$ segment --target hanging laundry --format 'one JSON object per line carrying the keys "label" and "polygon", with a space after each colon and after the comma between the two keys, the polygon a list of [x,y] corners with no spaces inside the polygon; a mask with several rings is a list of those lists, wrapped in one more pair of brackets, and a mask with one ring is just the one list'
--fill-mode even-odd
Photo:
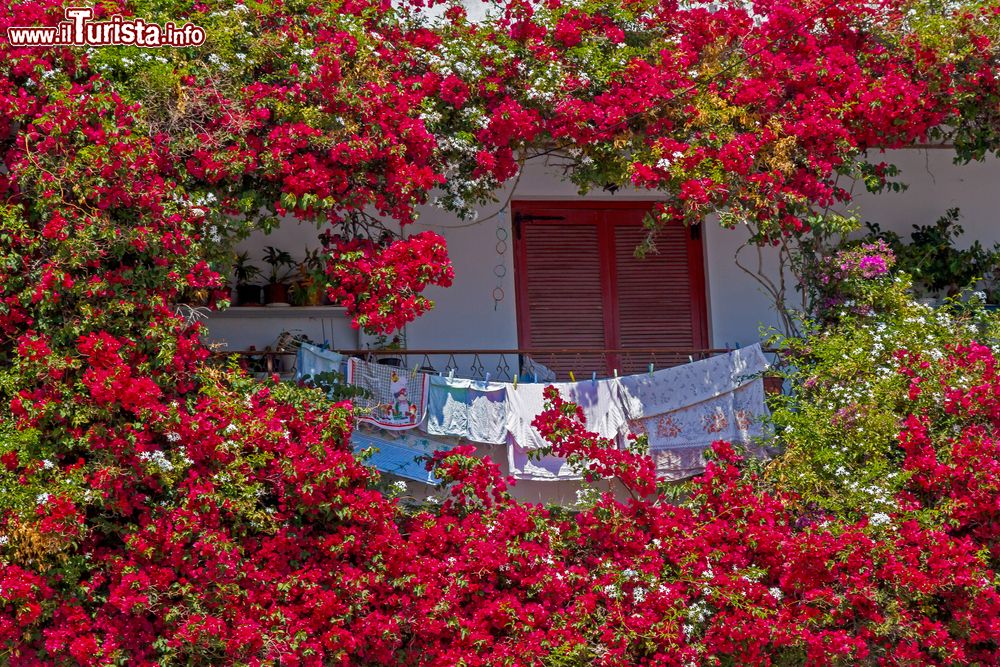
{"label": "hanging laundry", "polygon": [[553,382],[556,378],[556,373],[531,357],[527,355],[522,366],[522,371],[525,378],[530,378],[535,382]]}
{"label": "hanging laundry", "polygon": [[296,373],[296,379],[300,380],[308,378],[315,378],[322,373],[332,372],[343,374],[344,370],[344,356],[308,343],[302,342],[299,347],[297,354]]}
{"label": "hanging laundry", "polygon": [[[516,390],[507,385],[507,438],[510,473],[515,479],[530,480],[567,480],[580,479],[580,475],[570,468],[565,459],[551,455],[532,455],[533,451],[550,445],[530,423],[544,410],[544,390],[549,384],[520,384]],[[587,430],[618,442],[628,431],[628,421],[620,403],[619,378],[603,380],[553,384],[563,398],[580,406],[583,411]]]}
{"label": "hanging laundry", "polygon": [[631,431],[636,434],[645,434],[660,477],[671,479],[680,479],[701,473],[705,466],[704,453],[714,441],[721,440],[752,446],[753,440],[763,434],[763,419],[768,414],[761,374],[769,367],[759,344],[753,346],[704,360],[647,374],[629,376],[621,378],[622,405],[628,418]]}
{"label": "hanging laundry", "polygon": [[507,414],[506,393],[506,384],[432,376],[430,380],[427,408],[427,417],[423,428],[430,435],[465,437],[471,441],[492,444],[505,443]]}
{"label": "hanging laundry", "polygon": [[408,432],[392,433],[373,433],[355,429],[351,436],[352,447],[356,453],[371,448],[376,450],[366,463],[382,472],[390,473],[404,478],[429,484],[438,484],[432,473],[426,469],[426,460],[437,450],[450,450],[455,444]]}
{"label": "hanging laundry", "polygon": [[365,389],[370,398],[358,398],[353,401],[355,407],[368,409],[370,413],[358,418],[359,422],[369,423],[382,428],[391,430],[408,429],[418,426],[424,420],[428,391],[428,376],[424,373],[412,373],[403,368],[369,362],[354,358],[350,358],[347,365],[347,383]]}

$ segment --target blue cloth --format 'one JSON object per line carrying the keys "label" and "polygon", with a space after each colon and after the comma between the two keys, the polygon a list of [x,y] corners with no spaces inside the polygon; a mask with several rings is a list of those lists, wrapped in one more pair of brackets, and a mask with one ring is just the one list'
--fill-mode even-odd
{"label": "blue cloth", "polygon": [[454,379],[432,376],[430,380],[427,414],[424,430],[430,435],[463,437],[475,442],[502,444],[506,442],[507,407],[506,402],[506,385],[499,383],[488,383],[465,379]]}
{"label": "blue cloth", "polygon": [[426,470],[425,460],[417,457],[429,457],[434,451],[451,449],[453,445],[445,442],[409,433],[398,433],[398,437],[385,437],[356,430],[352,433],[351,440],[354,451],[358,452],[370,448],[375,449],[374,455],[366,462],[380,471],[408,479],[434,485],[438,483],[431,471]]}
{"label": "blue cloth", "polygon": [[343,368],[344,356],[334,352],[303,342],[300,346],[297,354],[296,379],[301,380],[307,377],[314,377],[320,373],[327,372],[334,372],[343,374]]}

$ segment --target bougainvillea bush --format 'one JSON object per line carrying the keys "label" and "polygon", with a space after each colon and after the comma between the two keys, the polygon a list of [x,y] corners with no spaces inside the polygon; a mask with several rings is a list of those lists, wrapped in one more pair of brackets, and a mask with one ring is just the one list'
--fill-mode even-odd
{"label": "bougainvillea bush", "polygon": [[[829,181],[861,148],[910,141],[946,120],[964,142],[988,142],[992,87],[991,7],[977,5],[954,16],[900,14],[900,3],[856,1],[825,8],[811,3],[597,3],[580,7],[510,3],[496,22],[473,26],[453,7],[436,27],[389,3],[101,3],[98,18],[121,11],[155,21],[190,20],[206,27],[210,39],[199,49],[16,48],[0,40],[0,653],[4,664],[433,664],[996,663],[996,455],[992,432],[997,411],[993,354],[970,340],[941,351],[945,371],[930,375],[921,349],[898,357],[900,371],[919,396],[942,396],[933,409],[918,400],[899,422],[900,467],[908,473],[883,512],[839,517],[742,475],[727,445],[683,505],[671,504],[639,451],[615,451],[586,433],[557,398],[539,422],[557,450],[616,482],[627,502],[600,493],[573,510],[517,504],[493,466],[458,450],[435,461],[453,496],[442,507],[412,512],[378,490],[378,475],[358,462],[349,449],[350,405],[328,403],[319,391],[250,381],[235,367],[211,363],[182,295],[203,290],[225,305],[220,266],[228,241],[286,215],[318,221],[327,232],[329,288],[364,326],[388,331],[427,309],[422,288],[452,280],[441,239],[399,230],[440,184],[445,204],[458,210],[513,174],[530,149],[572,140],[579,183],[658,186],[689,219],[718,208],[748,213],[763,238],[794,228],[802,208],[838,197]],[[0,6],[0,27],[55,23],[62,4],[39,0]],[[934,427],[944,413],[952,429]]]}

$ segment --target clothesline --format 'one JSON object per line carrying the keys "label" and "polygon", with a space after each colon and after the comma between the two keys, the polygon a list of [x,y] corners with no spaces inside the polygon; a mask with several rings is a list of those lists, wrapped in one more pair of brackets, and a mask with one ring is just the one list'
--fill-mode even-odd
{"label": "clothesline", "polygon": [[368,411],[356,420],[386,433],[380,437],[370,434],[356,440],[393,442],[393,473],[426,481],[426,473],[420,465],[412,475],[399,466],[398,448],[408,446],[399,432],[418,430],[426,434],[417,448],[422,456],[430,438],[445,448],[455,445],[454,438],[486,445],[506,445],[511,475],[521,479],[552,480],[578,479],[578,473],[559,458],[532,454],[548,445],[531,423],[544,408],[543,387],[553,384],[564,398],[580,405],[586,419],[586,428],[623,446],[630,435],[645,434],[662,477],[679,478],[697,474],[704,466],[703,454],[712,441],[722,439],[749,444],[761,433],[762,418],[766,413],[761,376],[768,366],[760,344],[680,366],[618,377],[598,379],[595,374],[588,379],[565,382],[517,382],[491,382],[489,372],[484,380],[456,377],[452,367],[448,375],[423,372],[417,364],[412,370],[351,357],[303,343],[299,352],[299,378],[330,370],[342,371],[347,383],[365,390],[366,396],[355,400],[355,405]]}

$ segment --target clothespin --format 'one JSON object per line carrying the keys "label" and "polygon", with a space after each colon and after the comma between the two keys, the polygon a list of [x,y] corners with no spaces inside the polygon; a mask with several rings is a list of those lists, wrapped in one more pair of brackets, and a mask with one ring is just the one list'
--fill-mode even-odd
{"label": "clothespin", "polygon": [[487,372],[485,376],[484,384],[488,387],[491,373]]}
{"label": "clothespin", "polygon": [[449,372],[449,376],[448,377],[449,381],[453,381],[454,380],[455,368],[451,368]]}
{"label": "clothespin", "polygon": [[411,379],[415,379],[419,366],[419,364],[415,364],[411,373]]}
{"label": "clothespin", "polygon": [[618,378],[618,369],[616,368],[613,369],[613,374],[615,378]]}
{"label": "clothespin", "polygon": [[688,357],[689,363],[693,363],[693,357],[692,355],[688,355]]}
{"label": "clothespin", "polygon": [[519,380],[518,374],[515,374],[513,380],[513,387],[515,391],[517,390],[518,382],[518,378]]}
{"label": "clothespin", "polygon": [[592,374],[592,382],[595,386],[596,384],[596,372],[595,370]]}
{"label": "clothespin", "polygon": [[570,379],[572,382],[576,382],[575,376],[573,370],[569,371],[569,375]]}
{"label": "clothespin", "polygon": [[654,376],[653,375],[654,369],[654,363],[650,362],[648,366],[648,372],[650,377]]}

